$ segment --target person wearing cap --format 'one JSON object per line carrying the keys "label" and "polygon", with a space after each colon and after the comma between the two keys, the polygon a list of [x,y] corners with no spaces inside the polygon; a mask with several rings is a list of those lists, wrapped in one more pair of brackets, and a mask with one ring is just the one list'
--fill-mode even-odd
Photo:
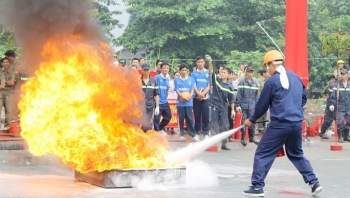
{"label": "person wearing cap", "polygon": [[[154,117],[154,128],[157,132],[158,131],[164,135],[168,135],[167,134],[164,130],[165,126],[170,122],[172,116],[171,114],[171,110],[168,101],[167,96],[168,98],[169,84],[170,80],[167,76],[169,72],[169,64],[164,62],[163,62],[160,67],[161,67],[161,73],[155,76],[155,80],[157,81],[160,101],[159,102],[159,114]],[[161,116],[162,116],[162,120],[160,121]]]}
{"label": "person wearing cap", "polygon": [[337,68],[333,73],[333,74],[336,78],[337,79],[341,78],[340,74],[339,76],[341,70],[344,69],[345,69],[345,64],[343,60],[338,60],[337,63]]}
{"label": "person wearing cap", "polygon": [[284,145],[287,156],[303,177],[304,182],[309,184],[312,194],[314,195],[322,191],[322,187],[319,183],[318,179],[314,173],[311,164],[304,156],[302,148],[302,122],[304,119],[304,115],[302,107],[306,104],[307,99],[305,86],[299,77],[294,73],[290,71],[286,71],[283,65],[284,57],[279,51],[275,50],[268,51],[264,58],[264,65],[271,76],[265,83],[259,99],[255,107],[254,112],[249,118],[244,121],[244,127],[251,127],[270,107],[270,117],[271,121],[265,131],[256,150],[254,158],[253,171],[251,178],[251,182],[252,186],[247,190],[243,191],[243,194],[249,196],[264,196],[265,194],[263,189],[265,185],[264,181],[279,151]]}
{"label": "person wearing cap", "polygon": [[322,139],[329,139],[327,135],[326,136],[326,131],[332,124],[335,119],[335,113],[334,111],[330,111],[329,107],[330,105],[330,97],[333,91],[334,87],[336,87],[336,79],[334,75],[331,75],[329,79],[328,85],[325,87],[322,93],[323,96],[326,101],[326,105],[325,112],[324,121],[321,127],[321,131],[320,136]]}
{"label": "person wearing cap", "polygon": [[[264,86],[266,80],[268,79],[269,75],[266,69],[264,68],[260,70],[259,71],[259,76],[258,80],[259,84],[259,93],[260,93]],[[260,118],[258,120],[257,128],[259,133],[263,133],[265,130],[266,120],[267,116],[267,112],[265,112],[265,114]]]}
{"label": "person wearing cap", "polygon": [[118,63],[118,66],[125,67],[125,66],[127,63],[125,59],[120,59]]}
{"label": "person wearing cap", "polygon": [[[253,78],[254,72],[254,71],[253,67],[249,66],[247,66],[245,70],[246,73],[244,77],[240,80],[238,85],[238,89],[235,102],[236,111],[241,111],[243,115],[242,119],[242,123],[243,125],[243,121],[251,116],[255,107],[255,105],[259,98],[258,90],[259,88],[259,84],[256,79]],[[259,141],[255,140],[255,127],[256,126],[252,125],[248,128],[249,138],[249,142],[252,142],[258,145]],[[241,138],[241,144],[246,147],[247,143],[245,139],[245,135],[246,131],[244,127],[241,130],[242,135]]]}
{"label": "person wearing cap", "polygon": [[336,107],[336,120],[338,132],[338,142],[342,144],[345,140],[346,141],[350,142],[349,136],[350,124],[350,83],[348,80],[349,75],[348,74],[348,70],[343,68],[340,72],[341,76],[340,81],[338,81],[336,87],[334,87],[331,96],[329,110],[334,112]]}
{"label": "person wearing cap", "polygon": [[150,75],[150,64],[146,63],[145,63],[141,66],[143,73],[141,76],[142,88],[142,89],[145,95],[145,102],[147,118],[147,124],[146,126],[142,126],[143,131],[146,132],[151,129],[152,129],[153,123],[153,117],[158,115],[159,113],[159,93],[157,81],[152,77]]}

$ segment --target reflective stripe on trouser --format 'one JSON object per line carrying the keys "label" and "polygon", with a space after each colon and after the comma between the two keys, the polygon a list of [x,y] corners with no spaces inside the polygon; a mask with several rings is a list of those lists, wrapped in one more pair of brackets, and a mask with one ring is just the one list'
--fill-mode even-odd
{"label": "reflective stripe on trouser", "polygon": [[[159,107],[159,114],[154,116],[154,130],[157,131],[163,130],[168,123],[170,122],[172,115],[171,116],[171,111],[170,107],[168,103],[164,103],[166,104],[160,104]],[[160,118],[162,115],[162,119],[160,122]]]}
{"label": "reflective stripe on trouser", "polygon": [[204,135],[209,135],[209,130],[210,120],[209,122],[210,112],[209,108],[210,106],[210,102],[207,98],[207,100],[199,100],[195,98],[193,100],[193,110],[195,118],[195,125],[194,127],[197,134],[201,131],[202,128]]}
{"label": "reflective stripe on trouser", "polygon": [[[211,131],[211,135],[216,135],[222,132],[228,131],[229,129],[229,125],[228,114],[226,106],[225,105],[224,109],[219,109],[212,106],[211,109],[211,122],[210,127]],[[227,142],[227,138],[226,137],[223,141],[222,139],[222,146],[225,146]]]}
{"label": "reflective stripe on trouser", "polygon": [[321,127],[321,134],[324,134],[328,128],[332,125],[332,123],[335,118],[335,112],[333,111],[328,110],[327,109],[326,114],[324,117],[324,122]]}
{"label": "reflective stripe on trouser", "polygon": [[337,120],[337,128],[340,129],[350,129],[350,114],[346,112],[340,112],[340,110],[337,114],[336,118]]}
{"label": "reflective stripe on trouser", "polygon": [[251,180],[252,184],[255,188],[261,188],[265,186],[264,181],[275,159],[278,152],[283,145],[285,145],[286,154],[289,159],[294,165],[297,169],[302,175],[305,183],[315,183],[319,181],[313,171],[312,167],[309,161],[304,157],[302,147],[302,137],[301,130],[302,126],[301,122],[297,123],[289,123],[286,125],[282,123],[276,126],[268,126],[258,145],[258,147],[255,153],[253,171]]}
{"label": "reflective stripe on trouser", "polygon": [[180,136],[183,136],[184,134],[184,122],[186,119],[186,126],[189,133],[191,137],[194,137],[196,134],[194,128],[193,121],[192,106],[180,107],[177,106],[178,120],[179,124]]}

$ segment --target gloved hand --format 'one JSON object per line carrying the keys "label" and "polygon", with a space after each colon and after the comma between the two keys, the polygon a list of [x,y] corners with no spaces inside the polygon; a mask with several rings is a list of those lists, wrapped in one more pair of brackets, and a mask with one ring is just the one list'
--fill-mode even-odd
{"label": "gloved hand", "polygon": [[210,55],[205,55],[205,60],[209,62],[212,62],[212,59]]}
{"label": "gloved hand", "polygon": [[233,119],[235,119],[235,115],[236,115],[235,111],[231,111],[231,119],[235,120]]}
{"label": "gloved hand", "polygon": [[242,111],[241,107],[236,107],[236,111],[242,112],[240,111]]}
{"label": "gloved hand", "polygon": [[157,106],[154,111],[154,114],[157,115],[159,114],[159,106]]}
{"label": "gloved hand", "polygon": [[334,105],[330,105],[332,106],[329,106],[329,110],[333,112],[334,110]]}

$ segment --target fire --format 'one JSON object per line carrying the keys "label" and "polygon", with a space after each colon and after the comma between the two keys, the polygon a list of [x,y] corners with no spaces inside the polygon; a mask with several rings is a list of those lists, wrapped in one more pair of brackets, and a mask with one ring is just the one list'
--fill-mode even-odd
{"label": "fire", "polygon": [[163,136],[151,131],[146,134],[137,126],[131,124],[133,119],[137,119],[142,116],[141,105],[144,99],[138,74],[123,68],[113,68],[109,59],[109,47],[103,43],[97,48],[81,41],[80,37],[71,37],[67,38],[53,38],[48,41],[43,48],[40,69],[36,71],[35,76],[22,87],[23,94],[20,103],[22,136],[27,140],[30,153],[39,156],[51,153],[59,157],[71,167],[81,172],[100,171],[125,168],[147,168],[168,166],[164,161],[163,157],[167,152],[167,141]]}

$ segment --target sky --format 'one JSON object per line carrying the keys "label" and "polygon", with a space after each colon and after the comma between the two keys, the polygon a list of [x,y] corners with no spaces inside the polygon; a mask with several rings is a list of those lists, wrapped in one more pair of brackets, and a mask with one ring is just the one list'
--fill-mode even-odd
{"label": "sky", "polygon": [[[127,25],[129,17],[129,14],[125,12],[127,7],[126,7],[122,0],[118,0],[116,1],[120,4],[118,5],[113,5],[109,6],[109,9],[112,11],[120,11],[123,13],[120,15],[113,17],[119,20],[121,24],[125,25],[124,26],[123,28],[118,28],[118,27],[113,30],[112,33],[115,37],[117,37],[121,36],[123,32]],[[114,48],[117,50],[121,49],[121,47],[116,47],[118,48]]]}

